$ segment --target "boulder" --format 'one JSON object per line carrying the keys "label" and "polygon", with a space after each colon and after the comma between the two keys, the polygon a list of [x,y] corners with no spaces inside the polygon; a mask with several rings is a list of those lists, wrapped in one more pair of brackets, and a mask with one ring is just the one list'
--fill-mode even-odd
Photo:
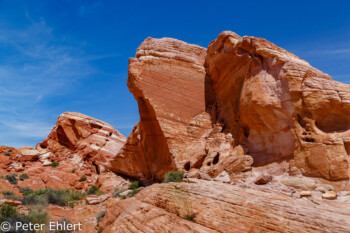
{"label": "boulder", "polygon": [[316,182],[311,178],[302,177],[300,178],[293,178],[285,179],[281,180],[281,183],[287,186],[307,191],[311,191],[315,189],[317,186]]}
{"label": "boulder", "polygon": [[193,169],[199,169],[214,178],[225,170],[230,174],[251,168],[252,161],[251,157],[234,148],[232,135],[226,132],[220,123],[213,124],[210,114],[206,108],[206,102],[214,98],[213,92],[206,89],[208,82],[204,67],[206,52],[204,48],[174,39],[168,38],[156,39],[148,38],[137,48],[136,57],[129,60],[128,87],[139,105],[140,120],[127,139],[126,144],[111,163],[113,171],[140,179],[147,180],[162,180],[165,173],[172,170],[180,170],[189,171]]}
{"label": "boulder", "polygon": [[300,193],[300,197],[311,197],[312,196],[312,192],[310,191],[301,191]]}
{"label": "boulder", "polygon": [[88,116],[79,113],[67,112],[59,116],[56,125],[48,137],[41,143],[37,144],[37,150],[41,152],[40,159],[46,164],[47,159],[51,158],[55,160],[61,160],[68,159],[77,165],[82,166],[86,163],[90,165],[93,170],[99,170],[94,173],[103,172],[110,166],[110,162],[124,144],[127,139],[113,127],[106,123]]}
{"label": "boulder", "polygon": [[96,182],[96,186],[98,186],[100,191],[107,193],[112,193],[115,189],[119,189],[128,188],[128,187],[130,183],[129,181],[116,174],[112,172],[106,172],[108,173],[103,173],[99,175]]}
{"label": "boulder", "polygon": [[0,202],[0,206],[4,204],[6,204],[14,206],[18,206],[22,204],[22,202],[18,200],[11,198],[3,198],[5,199],[1,199]]}
{"label": "boulder", "polygon": [[328,191],[322,195],[323,200],[324,199],[333,200],[337,198],[337,193],[333,191]]}
{"label": "boulder", "polygon": [[264,39],[247,36],[241,37],[232,32],[226,31],[220,34],[217,39],[209,44],[205,63],[207,76],[211,81],[207,89],[214,90],[216,96],[215,101],[211,105],[216,115],[216,122],[224,122],[224,127],[233,135],[235,145],[242,145],[246,153],[253,157],[254,161],[253,166],[263,166],[276,161],[289,160],[292,167],[297,167],[304,175],[324,178],[330,180],[347,180],[349,176],[349,161],[350,113],[350,85],[336,82],[328,75],[312,67],[305,61],[285,50]]}
{"label": "boulder", "polygon": [[271,175],[264,174],[260,174],[255,180],[254,183],[259,185],[264,184],[266,184],[270,182],[273,178]]}
{"label": "boulder", "polygon": [[96,195],[86,196],[86,200],[87,204],[92,205],[100,204],[101,203],[105,201],[112,196],[109,194],[105,194],[103,195],[98,196]]}

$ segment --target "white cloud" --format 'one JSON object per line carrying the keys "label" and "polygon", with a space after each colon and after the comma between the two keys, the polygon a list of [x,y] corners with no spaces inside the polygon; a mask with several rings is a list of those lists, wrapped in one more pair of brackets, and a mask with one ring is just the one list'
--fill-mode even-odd
{"label": "white cloud", "polygon": [[65,42],[66,38],[62,39],[53,34],[54,30],[46,24],[45,20],[34,21],[27,12],[28,26],[20,28],[9,25],[1,25],[0,30],[0,48],[2,52],[0,56],[1,61],[0,66],[0,144],[18,147],[26,145],[33,145],[47,136],[53,123],[48,121],[49,110],[40,105],[43,98],[58,95],[62,95],[70,89],[74,84],[83,79],[96,72],[88,63],[93,59],[98,59],[100,56],[86,56],[83,50],[79,44],[72,46]]}

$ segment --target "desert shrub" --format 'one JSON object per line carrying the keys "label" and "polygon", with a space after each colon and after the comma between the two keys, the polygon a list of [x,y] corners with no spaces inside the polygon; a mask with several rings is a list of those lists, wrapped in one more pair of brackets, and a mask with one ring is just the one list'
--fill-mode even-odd
{"label": "desert shrub", "polygon": [[186,219],[190,221],[195,222],[195,220],[196,214],[194,213],[190,213],[192,214],[187,214],[183,217]]}
{"label": "desert shrub", "polygon": [[5,196],[13,195],[15,194],[11,191],[2,191],[1,193]]}
{"label": "desert shrub", "polygon": [[53,161],[50,166],[54,168],[58,167],[59,166],[59,162]]}
{"label": "desert shrub", "polygon": [[129,185],[129,189],[135,189],[139,188],[139,181],[135,181],[133,182]]}
{"label": "desert shrub", "polygon": [[45,204],[49,203],[63,206],[68,205],[70,201],[76,200],[80,200],[85,197],[84,193],[80,191],[66,189],[62,189],[54,190],[50,188],[46,188],[48,189],[38,189],[40,190],[26,192],[23,194],[24,196],[22,201],[24,205],[39,204]]}
{"label": "desert shrub", "polygon": [[17,211],[16,208],[8,204],[5,204],[0,207],[0,221],[4,221],[8,218],[12,218],[16,216],[17,215]]}
{"label": "desert shrub", "polygon": [[48,221],[48,217],[47,213],[38,207],[34,208],[26,217],[29,221],[30,222],[35,223],[44,224]]}
{"label": "desert shrub", "polygon": [[20,187],[19,189],[20,193],[24,194],[25,196],[25,193],[29,193],[33,191],[31,188],[27,187]]}
{"label": "desert shrub", "polygon": [[163,183],[174,182],[181,182],[184,176],[184,172],[182,171],[171,171],[167,173],[164,178]]}
{"label": "desert shrub", "polygon": [[26,173],[22,173],[21,175],[20,173],[19,179],[23,181],[23,180],[28,179],[29,179],[29,175]]}
{"label": "desert shrub", "polygon": [[122,195],[118,197],[123,200],[124,199],[126,199],[126,196],[125,195]]}
{"label": "desert shrub", "polygon": [[60,194],[60,193],[50,191],[50,192],[47,193],[48,203],[54,204],[56,205],[65,206],[67,203],[67,199],[66,201],[65,196],[61,195]]}
{"label": "desert shrub", "polygon": [[5,156],[9,156],[12,155],[8,152],[5,152],[4,154]]}
{"label": "desert shrub", "polygon": [[12,149],[8,149],[8,151],[10,154],[13,150]]}
{"label": "desert shrub", "polygon": [[7,180],[12,184],[17,184],[18,181],[16,177],[17,175],[18,174],[14,174],[10,175],[6,175],[5,178]]}
{"label": "desert shrub", "polygon": [[74,207],[76,203],[74,202],[70,202],[69,205],[71,208],[75,208]]}
{"label": "desert shrub", "polygon": [[98,190],[96,193],[97,197],[98,196],[105,194],[103,191]]}
{"label": "desert shrub", "polygon": [[88,195],[92,195],[96,194],[99,189],[99,187],[95,186],[91,186],[87,192]]}
{"label": "desert shrub", "polygon": [[82,182],[87,180],[87,178],[85,174],[81,176],[79,180],[79,182]]}
{"label": "desert shrub", "polygon": [[102,220],[105,216],[106,215],[106,211],[104,210],[103,210],[99,212],[96,218],[97,222],[103,221]]}
{"label": "desert shrub", "polygon": [[78,168],[72,168],[72,173],[75,173],[77,169]]}
{"label": "desert shrub", "polygon": [[135,196],[140,190],[141,189],[135,189],[129,193],[128,196],[131,197]]}
{"label": "desert shrub", "polygon": [[11,191],[3,191],[2,193],[4,196],[4,198],[11,198],[17,200],[21,200],[21,198],[17,196]]}
{"label": "desert shrub", "polygon": [[71,190],[70,197],[69,199],[72,200],[80,200],[84,198],[86,196],[84,192],[75,190]]}

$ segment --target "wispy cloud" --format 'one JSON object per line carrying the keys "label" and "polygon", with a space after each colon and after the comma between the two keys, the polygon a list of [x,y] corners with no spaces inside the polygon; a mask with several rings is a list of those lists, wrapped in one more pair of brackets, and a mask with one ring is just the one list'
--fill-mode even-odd
{"label": "wispy cloud", "polygon": [[44,139],[48,134],[52,125],[47,119],[48,110],[39,104],[43,98],[58,95],[62,95],[66,92],[77,82],[87,77],[96,71],[89,65],[89,61],[93,59],[99,59],[100,56],[86,56],[79,45],[73,47],[64,41],[68,38],[60,38],[54,35],[54,29],[47,25],[44,19],[36,21],[31,18],[28,12],[26,12],[27,26],[20,28],[14,26],[10,24],[0,24],[0,48],[2,52],[0,58],[0,144],[19,147],[30,144],[33,146],[33,140],[37,140]]}
{"label": "wispy cloud", "polygon": [[306,55],[314,55],[316,56],[323,55],[338,56],[349,56],[350,54],[350,48],[339,48],[329,49],[325,48],[327,49],[319,49],[315,50],[303,51],[302,53]]}

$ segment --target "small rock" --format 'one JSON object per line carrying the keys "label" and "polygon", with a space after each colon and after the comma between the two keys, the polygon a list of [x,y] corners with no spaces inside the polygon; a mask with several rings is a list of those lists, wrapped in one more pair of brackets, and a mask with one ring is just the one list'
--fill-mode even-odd
{"label": "small rock", "polygon": [[226,171],[222,171],[214,180],[216,181],[220,181],[226,183],[230,182],[230,178],[228,173]]}
{"label": "small rock", "polygon": [[1,199],[0,202],[0,206],[4,204],[10,204],[8,205],[18,206],[22,204],[22,202],[12,198],[3,198],[5,199]]}
{"label": "small rock", "polygon": [[310,191],[301,191],[300,193],[300,197],[311,197],[312,196],[312,192]]}
{"label": "small rock", "polygon": [[322,196],[323,199],[332,200],[336,199],[337,197],[337,193],[333,191],[329,191],[324,194]]}
{"label": "small rock", "polygon": [[110,197],[112,196],[110,194],[107,194],[98,196],[97,195],[87,196],[86,199],[87,204],[93,205],[101,203],[105,201]]}
{"label": "small rock", "polygon": [[328,191],[334,191],[334,189],[332,185],[323,184],[321,185],[316,187],[314,190],[317,191],[324,193],[326,193]]}
{"label": "small rock", "polygon": [[290,168],[289,171],[289,175],[292,176],[300,176],[302,174],[301,171],[296,167],[294,166]]}
{"label": "small rock", "polygon": [[318,186],[312,178],[308,178],[304,177],[306,178],[293,178],[282,180],[281,183],[287,186],[294,187],[294,188],[309,191],[313,190]]}
{"label": "small rock", "polygon": [[52,162],[48,160],[44,160],[43,162],[43,166],[50,166]]}
{"label": "small rock", "polygon": [[120,193],[119,196],[127,196],[128,194],[132,192],[132,190],[127,190],[125,191]]}
{"label": "small rock", "polygon": [[261,174],[255,179],[254,183],[258,185],[266,184],[270,182],[273,178],[271,175]]}

